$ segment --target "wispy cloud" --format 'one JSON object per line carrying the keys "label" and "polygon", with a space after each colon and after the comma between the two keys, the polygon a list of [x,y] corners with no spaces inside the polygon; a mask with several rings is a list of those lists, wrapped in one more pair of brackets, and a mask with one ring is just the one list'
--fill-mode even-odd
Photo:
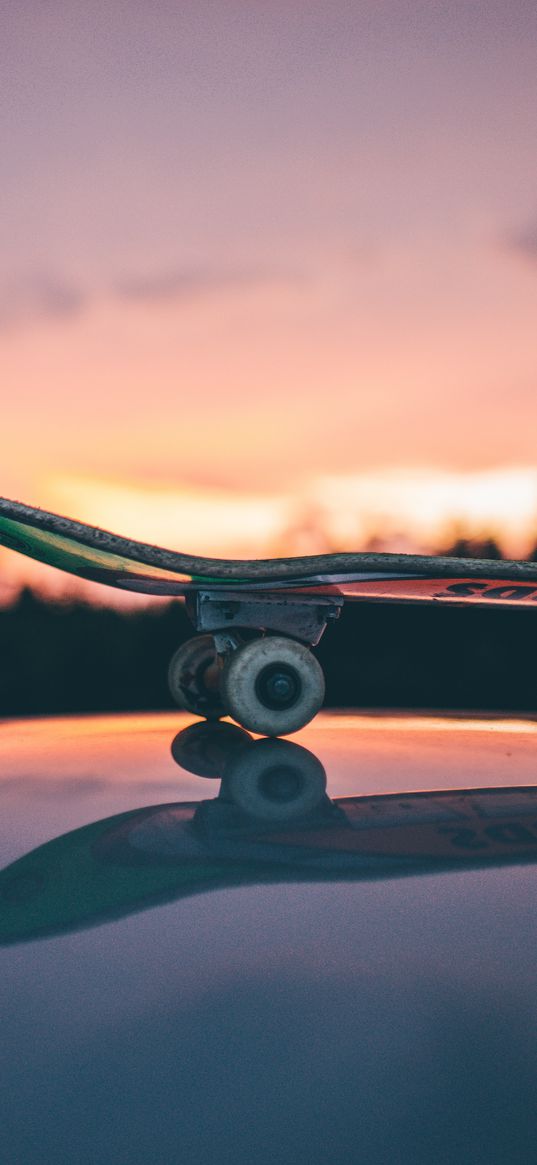
{"label": "wispy cloud", "polygon": [[0,331],[7,332],[13,329],[52,319],[63,320],[76,317],[85,309],[89,297],[86,290],[63,278],[45,274],[6,280],[0,287]]}
{"label": "wispy cloud", "polygon": [[37,273],[5,279],[0,285],[0,332],[4,333],[48,321],[78,318],[97,299],[107,299],[129,305],[157,306],[162,303],[188,303],[212,295],[271,285],[300,283],[304,277],[296,273],[272,270],[262,267],[240,268],[182,267],[176,266],[163,270],[122,276],[103,283],[100,288],[91,288],[61,276]]}
{"label": "wispy cloud", "polygon": [[260,267],[239,269],[200,267],[178,267],[146,274],[127,276],[116,282],[114,289],[116,295],[124,301],[146,303],[156,303],[166,301],[186,301],[220,292],[265,285],[269,283],[294,281],[297,277],[287,273],[280,273]]}
{"label": "wispy cloud", "polygon": [[511,250],[523,256],[528,260],[537,264],[537,219],[535,221],[526,225],[523,229],[511,233],[507,239],[507,244]]}

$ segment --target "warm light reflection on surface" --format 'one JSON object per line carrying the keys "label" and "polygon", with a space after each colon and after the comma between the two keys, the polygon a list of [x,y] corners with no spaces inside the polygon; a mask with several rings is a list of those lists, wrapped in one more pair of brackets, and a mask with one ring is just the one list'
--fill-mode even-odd
{"label": "warm light reflection on surface", "polygon": [[[507,783],[537,782],[537,718],[449,715],[325,712],[291,738],[318,755],[338,790],[344,775],[344,786],[340,791],[350,792],[353,778],[358,791],[365,791],[371,778],[376,790],[380,778],[383,789],[450,787]],[[180,783],[186,781],[204,797],[205,782],[179,770],[171,759],[170,745],[177,732],[197,720],[184,712],[34,718],[1,722],[0,749],[2,783],[28,774],[39,783],[62,775],[104,777],[123,784],[158,785],[164,776]],[[503,737],[512,739],[508,753],[500,746]]]}
{"label": "warm light reflection on surface", "polygon": [[520,734],[537,733],[537,716],[520,719],[493,714],[474,717],[465,714],[457,715],[449,714],[442,716],[427,713],[417,714],[402,712],[398,714],[380,712],[375,715],[364,713],[339,713],[323,712],[323,728],[356,732],[378,732],[380,727],[399,734],[419,732],[424,732],[430,735],[437,732],[455,733],[468,732],[482,732],[488,734],[496,732]]}

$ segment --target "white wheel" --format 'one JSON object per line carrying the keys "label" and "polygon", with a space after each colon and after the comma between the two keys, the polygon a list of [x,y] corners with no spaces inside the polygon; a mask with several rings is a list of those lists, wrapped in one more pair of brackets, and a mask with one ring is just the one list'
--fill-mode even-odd
{"label": "white wheel", "polygon": [[175,653],[170,662],[168,673],[168,684],[171,695],[177,704],[188,711],[208,719],[218,719],[226,714],[226,709],[222,701],[219,688],[220,668],[214,641],[211,635],[200,635],[185,642]]}
{"label": "white wheel", "polygon": [[246,729],[267,736],[285,735],[297,731],[313,718],[322,705],[325,689],[322,669],[310,651],[296,641],[281,637],[269,636],[251,641],[231,653],[225,665],[221,683],[222,697],[230,714]]}
{"label": "white wheel", "polygon": [[326,789],[326,775],[322,764],[312,753],[291,741],[265,738],[255,742],[227,763],[221,791],[246,814],[267,821],[281,822],[295,820],[311,813],[323,800]]}

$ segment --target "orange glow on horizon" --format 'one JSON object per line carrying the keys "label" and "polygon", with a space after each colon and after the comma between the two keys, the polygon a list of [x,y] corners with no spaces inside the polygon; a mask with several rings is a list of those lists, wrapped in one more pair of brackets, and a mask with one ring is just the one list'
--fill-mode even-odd
{"label": "orange glow on horizon", "polygon": [[[228,557],[251,557],[363,549],[372,537],[394,543],[406,538],[409,549],[437,548],[458,529],[471,537],[496,536],[513,556],[522,556],[537,533],[537,470],[525,467],[469,473],[440,471],[430,467],[311,477],[294,490],[275,494],[260,494],[188,486],[153,486],[150,490],[134,483],[115,483],[60,476],[49,479],[46,491],[60,512],[128,536],[194,554]],[[313,549],[300,549],[309,540]]]}
{"label": "orange glow on horizon", "polygon": [[[188,553],[220,557],[268,557],[342,550],[363,550],[373,543],[376,549],[425,553],[446,548],[455,536],[496,537],[507,557],[525,557],[533,546],[537,533],[537,471],[526,466],[476,473],[445,472],[432,469],[395,469],[350,475],[324,475],[303,481],[300,488],[280,494],[257,494],[190,485],[156,485],[146,488],[128,481],[115,482],[72,476],[49,476],[30,502],[128,537]],[[96,601],[123,602],[142,601],[73,579],[5,549],[0,552],[0,576],[4,600],[21,585],[31,585],[48,594],[81,594]]]}

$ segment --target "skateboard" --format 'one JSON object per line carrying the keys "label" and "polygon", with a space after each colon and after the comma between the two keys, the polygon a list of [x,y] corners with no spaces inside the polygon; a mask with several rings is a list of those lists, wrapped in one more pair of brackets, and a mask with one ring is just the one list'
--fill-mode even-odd
{"label": "skateboard", "polygon": [[[45,843],[0,871],[0,946],[76,931],[196,894],[235,887],[268,884],[331,881],[357,882],[535,862],[537,858],[537,790],[531,787],[485,788],[329,798],[326,792],[326,774],[317,756],[293,742],[273,739],[249,740],[239,748],[230,723],[217,726],[198,724],[190,728],[216,730],[227,735],[229,748],[220,741],[222,783],[218,797],[195,802],[162,804],[129,811],[87,825]],[[180,746],[191,754],[192,740],[183,739]],[[209,750],[214,762],[214,739]]]}
{"label": "skateboard", "polygon": [[537,603],[537,562],[464,559],[401,554],[337,553],[298,557],[250,560],[223,559],[191,556],[115,535],[104,530],[7,499],[0,499],[0,544],[84,579],[146,595],[181,597],[197,634],[174,653],[168,672],[170,690],[179,707],[211,720],[230,714],[241,726],[260,735],[277,736],[296,732],[314,717],[325,698],[323,670],[310,649],[316,646],[329,623],[338,618],[344,601],[355,601],[520,607]]}

